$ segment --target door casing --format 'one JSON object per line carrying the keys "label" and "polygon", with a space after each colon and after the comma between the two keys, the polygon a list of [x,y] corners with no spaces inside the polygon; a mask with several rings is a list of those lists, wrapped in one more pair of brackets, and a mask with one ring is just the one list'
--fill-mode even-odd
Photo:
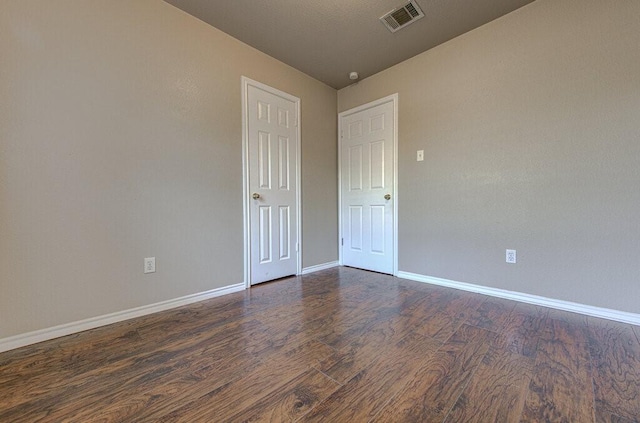
{"label": "door casing", "polygon": [[397,277],[398,271],[398,202],[399,198],[398,193],[398,104],[399,95],[396,93],[385,97],[339,113],[338,116],[338,138],[339,142],[338,149],[338,180],[339,185],[338,196],[339,194],[338,214],[339,236],[338,240],[339,264],[343,265],[342,241],[343,237],[342,195],[342,177],[342,137],[343,131],[342,124],[343,116],[355,113],[390,102],[393,103],[394,136],[393,157],[393,192],[391,193],[394,199],[393,204],[393,275]]}
{"label": "door casing", "polygon": [[248,94],[249,86],[255,87],[291,101],[295,104],[296,114],[296,160],[295,172],[296,188],[296,210],[295,223],[297,227],[297,235],[295,252],[297,267],[296,274],[300,275],[302,263],[302,253],[301,234],[302,230],[301,213],[301,151],[300,147],[301,141],[300,99],[289,94],[244,76],[241,76],[242,105],[242,150],[243,172],[243,214],[244,258],[244,284],[246,288],[251,288],[251,234],[250,207],[251,203],[249,185],[249,143]]}

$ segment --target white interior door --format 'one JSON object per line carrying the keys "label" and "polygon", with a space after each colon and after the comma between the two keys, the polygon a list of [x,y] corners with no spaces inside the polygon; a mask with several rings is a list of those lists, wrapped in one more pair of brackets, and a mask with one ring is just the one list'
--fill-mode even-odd
{"label": "white interior door", "polygon": [[298,217],[298,110],[299,100],[269,87],[252,82],[245,84],[247,146],[248,152],[248,197],[246,201],[249,215],[249,241],[250,283],[254,284],[286,276],[298,274]]}
{"label": "white interior door", "polygon": [[395,166],[395,106],[396,96],[388,98],[340,114],[341,145],[340,149],[341,165],[341,260],[344,265],[390,274],[394,274],[395,256],[395,194],[394,190]]}

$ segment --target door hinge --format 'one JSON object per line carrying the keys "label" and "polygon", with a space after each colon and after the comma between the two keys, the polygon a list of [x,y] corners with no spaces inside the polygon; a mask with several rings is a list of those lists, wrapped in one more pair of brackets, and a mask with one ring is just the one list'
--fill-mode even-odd
{"label": "door hinge", "polygon": [[344,244],[344,238],[341,238],[341,246],[345,245]]}

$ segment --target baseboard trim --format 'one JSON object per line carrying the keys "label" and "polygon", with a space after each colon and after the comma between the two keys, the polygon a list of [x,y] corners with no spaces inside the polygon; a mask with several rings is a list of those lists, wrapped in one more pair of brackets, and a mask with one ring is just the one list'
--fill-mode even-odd
{"label": "baseboard trim", "polygon": [[95,328],[154,313],[171,309],[220,296],[241,291],[245,289],[245,285],[241,283],[194,294],[118,312],[112,313],[83,320],[60,325],[23,334],[16,335],[8,338],[0,339],[0,353],[14,349]]}
{"label": "baseboard trim", "polygon": [[329,262],[304,268],[302,270],[301,275],[304,275],[315,272],[332,268],[339,266],[339,262],[337,261],[331,261],[333,262]]}
{"label": "baseboard trim", "polygon": [[529,294],[482,286],[412,273],[409,272],[399,271],[397,277],[410,280],[446,287],[517,301],[581,314],[635,325],[640,325],[640,314],[633,313],[598,307],[560,300]]}

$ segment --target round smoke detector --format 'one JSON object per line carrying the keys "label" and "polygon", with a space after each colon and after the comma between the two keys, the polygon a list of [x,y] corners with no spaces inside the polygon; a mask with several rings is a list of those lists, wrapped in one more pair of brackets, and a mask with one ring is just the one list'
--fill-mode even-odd
{"label": "round smoke detector", "polygon": [[359,76],[357,72],[352,72],[349,74],[349,78],[352,80],[356,80],[360,77]]}

